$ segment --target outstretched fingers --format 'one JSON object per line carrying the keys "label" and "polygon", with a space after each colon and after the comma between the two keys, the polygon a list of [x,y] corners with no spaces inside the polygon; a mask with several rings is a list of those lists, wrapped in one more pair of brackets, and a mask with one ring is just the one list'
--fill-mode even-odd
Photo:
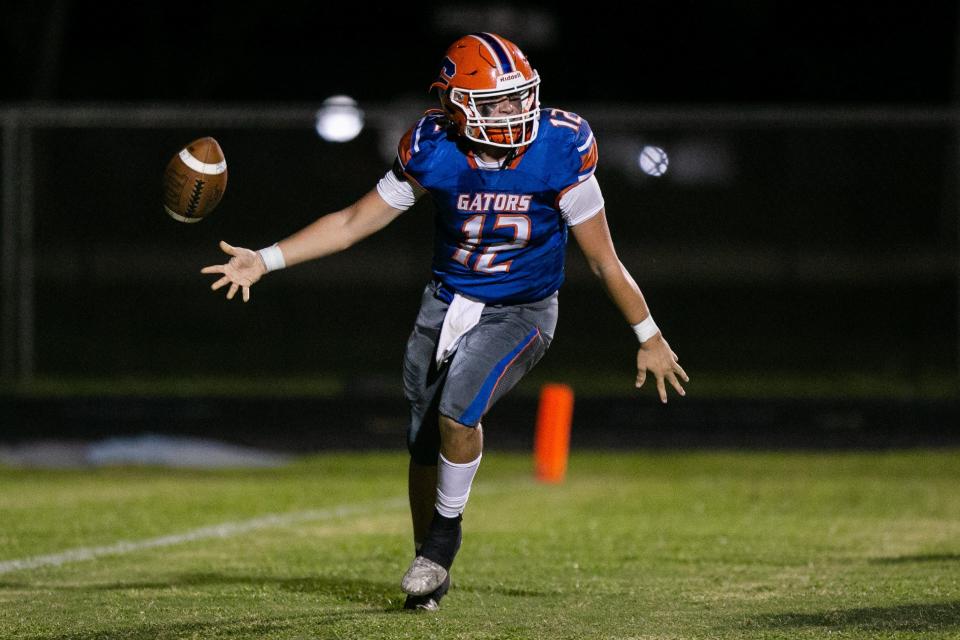
{"label": "outstretched fingers", "polygon": [[684,389],[673,372],[669,372],[666,377],[672,386],[680,396],[685,396],[685,391]]}
{"label": "outstretched fingers", "polygon": [[664,376],[657,374],[656,377],[657,387],[658,393],[662,403],[667,403],[668,401],[667,393],[664,381]]}
{"label": "outstretched fingers", "polygon": [[246,250],[239,250],[224,241],[220,241],[219,245],[222,251],[233,257],[225,264],[212,265],[201,268],[201,274],[218,274],[222,276],[211,285],[211,290],[216,291],[230,284],[226,296],[227,300],[232,300],[240,290],[244,302],[249,302],[250,296],[251,279],[243,274],[245,267],[241,264],[244,260],[238,254]]}
{"label": "outstretched fingers", "polygon": [[232,282],[229,276],[225,275],[219,279],[211,285],[211,290],[215,291]]}

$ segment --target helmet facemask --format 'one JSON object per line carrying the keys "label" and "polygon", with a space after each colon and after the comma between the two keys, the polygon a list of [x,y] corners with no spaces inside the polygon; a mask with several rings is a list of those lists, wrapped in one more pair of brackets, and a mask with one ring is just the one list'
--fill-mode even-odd
{"label": "helmet facemask", "polygon": [[[540,77],[535,73],[529,81],[523,78],[507,87],[490,90],[467,89],[452,87],[442,95],[442,101],[465,137],[480,144],[508,148],[518,148],[531,143],[537,137],[540,111],[539,92]],[[514,105],[512,112],[503,113],[506,100]]]}

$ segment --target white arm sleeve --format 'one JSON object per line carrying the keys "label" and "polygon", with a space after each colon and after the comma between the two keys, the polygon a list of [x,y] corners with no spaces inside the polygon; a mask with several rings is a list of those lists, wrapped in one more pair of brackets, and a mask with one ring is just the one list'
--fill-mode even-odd
{"label": "white arm sleeve", "polygon": [[559,203],[562,215],[569,226],[574,226],[588,220],[599,212],[604,206],[604,200],[596,177],[592,175],[590,178],[568,190],[561,198]]}
{"label": "white arm sleeve", "polygon": [[384,177],[377,183],[377,191],[387,204],[398,210],[405,211],[414,205],[416,201],[416,196],[412,187],[409,182],[398,179],[392,170],[388,170]]}

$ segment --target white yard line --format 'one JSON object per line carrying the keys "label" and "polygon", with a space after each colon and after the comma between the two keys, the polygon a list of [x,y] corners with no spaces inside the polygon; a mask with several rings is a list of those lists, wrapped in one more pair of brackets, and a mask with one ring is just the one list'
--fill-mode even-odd
{"label": "white yard line", "polygon": [[272,514],[238,522],[228,522],[196,529],[182,533],[135,541],[122,541],[104,546],[76,548],[54,554],[37,556],[0,562],[0,574],[44,567],[56,566],[93,559],[104,556],[122,555],[142,550],[176,545],[194,541],[215,538],[227,538],[266,528],[279,527],[307,522],[322,521],[370,513],[385,509],[392,509],[407,505],[407,498],[396,498],[391,500],[361,504],[350,504],[324,509]]}

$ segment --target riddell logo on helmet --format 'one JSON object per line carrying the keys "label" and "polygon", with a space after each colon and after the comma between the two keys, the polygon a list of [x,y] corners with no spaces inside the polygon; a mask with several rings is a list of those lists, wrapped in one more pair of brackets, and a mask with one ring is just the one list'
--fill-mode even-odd
{"label": "riddell logo on helmet", "polygon": [[498,85],[513,82],[517,80],[523,80],[524,78],[522,72],[515,72],[511,73],[502,75],[497,78]]}

